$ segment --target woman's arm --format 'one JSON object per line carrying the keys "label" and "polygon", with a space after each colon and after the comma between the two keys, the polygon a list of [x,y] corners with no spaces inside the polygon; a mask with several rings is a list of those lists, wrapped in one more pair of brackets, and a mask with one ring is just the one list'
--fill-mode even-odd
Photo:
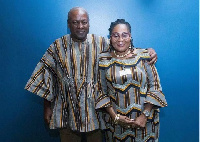
{"label": "woman's arm", "polygon": [[162,89],[159,76],[156,68],[155,65],[149,65],[147,61],[144,61],[144,67],[146,72],[147,78],[147,93],[144,103],[146,104],[150,103],[148,104],[153,104],[155,108],[156,107],[158,108],[162,107],[166,107],[167,106],[167,102],[166,101],[165,96],[162,92]]}
{"label": "woman's arm", "polygon": [[107,107],[105,108],[106,110],[109,114],[113,120],[114,120],[117,114],[115,112],[113,108],[114,107]]}
{"label": "woman's arm", "polygon": [[108,112],[115,124],[119,124],[123,127],[129,127],[133,122],[134,121],[126,116],[120,115],[121,114],[116,114],[113,108],[114,107],[106,107],[106,111]]}
{"label": "woman's arm", "polygon": [[146,72],[147,78],[147,95],[144,102],[144,110],[142,111],[140,116],[135,119],[135,121],[132,126],[135,127],[145,127],[146,123],[151,111],[152,111],[153,107],[157,108],[162,107],[163,107],[167,106],[167,102],[166,102],[164,94],[162,92],[162,88],[160,84],[160,81],[159,76],[156,69],[155,65],[149,65],[147,61],[144,61],[144,67]]}
{"label": "woman's arm", "polygon": [[149,103],[146,103],[144,106],[144,110],[139,117],[136,118],[132,125],[132,127],[136,127],[139,128],[141,127],[141,128],[145,127],[145,126],[147,122],[147,120],[154,105]]}

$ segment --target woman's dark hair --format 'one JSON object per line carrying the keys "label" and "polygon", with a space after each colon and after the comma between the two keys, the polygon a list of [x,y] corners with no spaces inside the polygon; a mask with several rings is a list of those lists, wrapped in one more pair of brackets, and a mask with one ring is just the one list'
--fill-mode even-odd
{"label": "woman's dark hair", "polygon": [[[109,36],[111,37],[112,32],[115,26],[119,24],[125,24],[127,27],[130,33],[131,33],[131,26],[127,21],[126,23],[125,19],[118,19],[114,22],[111,22],[110,27],[108,30],[109,30]],[[134,47],[132,37],[131,38],[131,47],[133,48]],[[110,44],[111,48],[113,48],[112,45],[111,41]]]}
{"label": "woman's dark hair", "polygon": [[126,19],[118,19],[114,22],[111,22],[110,28],[108,29],[109,31],[109,35],[111,35],[113,30],[116,25],[121,24],[125,24],[127,27],[130,33],[131,33],[131,27],[129,23],[124,20]]}

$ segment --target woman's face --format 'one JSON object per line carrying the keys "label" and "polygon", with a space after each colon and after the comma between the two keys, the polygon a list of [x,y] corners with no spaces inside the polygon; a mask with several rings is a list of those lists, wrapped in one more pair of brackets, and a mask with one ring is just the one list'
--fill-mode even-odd
{"label": "woman's face", "polygon": [[124,24],[119,24],[115,26],[112,32],[111,37],[111,41],[112,45],[117,52],[124,52],[128,50],[131,43],[131,36],[129,31],[126,25]]}

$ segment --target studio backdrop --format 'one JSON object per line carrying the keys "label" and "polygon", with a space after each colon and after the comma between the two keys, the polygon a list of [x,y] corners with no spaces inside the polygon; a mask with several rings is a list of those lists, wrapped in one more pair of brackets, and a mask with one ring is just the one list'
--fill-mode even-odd
{"label": "studio backdrop", "polygon": [[84,8],[88,11],[90,19],[90,32],[99,35],[107,37],[110,23],[119,18],[123,18],[131,24],[133,41],[135,47],[146,48],[153,47],[157,53],[158,59],[156,66],[160,76],[162,87],[168,103],[168,107],[161,109],[160,116],[160,142],[198,142],[199,108],[198,104],[199,74],[198,60],[199,46],[199,15],[198,11],[199,3],[195,0],[98,0],[26,0],[0,1],[0,89],[1,101],[0,114],[0,141],[5,142],[60,142],[58,131],[51,131],[44,125],[43,116],[43,99],[25,90],[24,87],[35,67],[46,50],[54,40],[66,34],[70,34],[67,28],[67,13],[72,7],[79,6]]}

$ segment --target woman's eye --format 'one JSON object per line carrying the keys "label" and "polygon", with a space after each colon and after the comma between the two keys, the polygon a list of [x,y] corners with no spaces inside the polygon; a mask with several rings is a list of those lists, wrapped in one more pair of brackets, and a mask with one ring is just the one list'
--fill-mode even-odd
{"label": "woman's eye", "polygon": [[118,37],[118,35],[113,35],[114,37]]}
{"label": "woman's eye", "polygon": [[127,38],[129,36],[127,35],[123,35],[124,38]]}
{"label": "woman's eye", "polygon": [[123,34],[122,35],[123,38],[128,38],[129,36],[129,34],[125,33]]}

